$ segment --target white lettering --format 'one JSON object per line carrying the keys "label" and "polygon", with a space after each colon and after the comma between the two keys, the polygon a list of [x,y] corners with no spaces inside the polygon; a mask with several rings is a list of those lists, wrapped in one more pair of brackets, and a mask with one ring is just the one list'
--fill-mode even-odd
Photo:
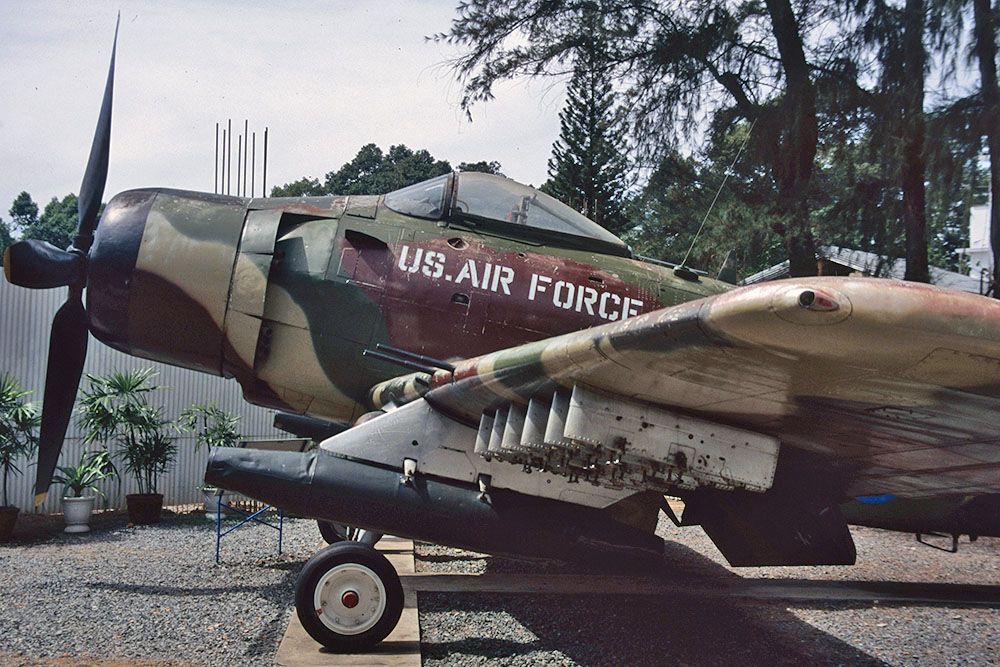
{"label": "white lettering", "polygon": [[592,287],[586,286],[578,289],[575,310],[580,313],[585,306],[588,314],[592,316],[595,315],[593,305],[598,301],[598,295],[596,290]]}
{"label": "white lettering", "polygon": [[[581,285],[532,272],[527,297],[529,301],[536,301],[541,293],[551,293],[553,307],[559,308],[602,318],[609,321],[617,321],[636,316],[642,311],[644,304],[642,300],[620,295],[609,291],[600,291],[589,285]],[[403,245],[399,249],[398,268],[407,273],[419,273],[432,280],[441,278],[460,284],[466,281],[473,287],[511,296],[516,269],[506,266],[485,262],[480,266],[473,258],[466,259],[453,280],[451,272],[445,276],[445,269],[449,259],[446,253]]]}
{"label": "white lettering", "polygon": [[610,299],[614,299],[614,304],[616,308],[621,305],[621,299],[618,295],[611,292],[604,292],[600,298],[598,310],[599,315],[603,318],[612,321],[618,320],[620,313],[616,310],[609,312],[607,306]]}
{"label": "white lettering", "polygon": [[445,255],[439,252],[429,251],[425,254],[423,265],[421,272],[426,276],[430,278],[438,278],[443,274],[444,268]]}
{"label": "white lettering", "polygon": [[454,283],[459,284],[464,280],[469,279],[472,286],[479,287],[478,273],[475,261],[471,259],[468,259],[456,278]]}
{"label": "white lettering", "polygon": [[[575,287],[573,284],[565,281],[557,281],[555,285],[553,293],[553,304],[562,308],[569,309],[573,307]],[[566,291],[566,297],[564,301],[560,296],[560,293],[564,290]]]}
{"label": "white lettering", "polygon": [[416,272],[419,269],[421,260],[424,250],[418,247],[414,253],[412,264],[407,267],[407,256],[409,253],[410,249],[408,245],[403,245],[400,252],[400,257],[398,265],[400,269],[412,273]]}
{"label": "white lettering", "polygon": [[533,273],[530,284],[528,298],[530,300],[535,300],[537,294],[547,291],[546,285],[551,284],[552,280],[550,277]]}
{"label": "white lettering", "polygon": [[639,314],[639,311],[644,304],[641,300],[625,297],[622,318],[625,319]]}
{"label": "white lettering", "polygon": [[497,291],[497,283],[501,287],[506,295],[511,295],[510,286],[514,277],[514,270],[509,267],[503,266],[495,273],[493,291]]}

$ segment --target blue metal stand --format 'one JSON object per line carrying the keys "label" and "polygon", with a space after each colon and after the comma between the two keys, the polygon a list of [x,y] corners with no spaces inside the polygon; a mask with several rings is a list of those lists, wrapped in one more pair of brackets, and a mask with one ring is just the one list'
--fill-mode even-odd
{"label": "blue metal stand", "polygon": [[[247,512],[241,509],[222,502],[222,495],[218,495],[217,499],[216,526],[216,553],[215,560],[218,565],[221,561],[221,538],[226,535],[251,522],[255,522],[275,529],[278,533],[278,553],[282,554],[283,524],[283,511],[278,508],[278,524],[272,523],[260,517],[273,508],[271,505],[266,505],[254,512]],[[243,517],[234,525],[223,531],[222,526],[223,508],[238,513]]]}

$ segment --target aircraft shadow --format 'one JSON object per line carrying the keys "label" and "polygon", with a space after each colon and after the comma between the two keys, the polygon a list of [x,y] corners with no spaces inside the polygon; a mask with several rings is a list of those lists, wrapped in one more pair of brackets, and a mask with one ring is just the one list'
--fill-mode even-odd
{"label": "aircraft shadow", "polygon": [[[882,665],[886,663],[799,619],[787,609],[789,603],[718,596],[683,595],[674,597],[644,595],[604,594],[599,589],[590,594],[420,593],[420,609],[432,624],[437,614],[445,619],[449,611],[488,612],[495,623],[502,626],[504,614],[514,618],[531,636],[508,637],[512,631],[503,627],[490,628],[482,633],[440,641],[425,637],[423,653],[424,661],[453,660],[459,655],[475,659],[499,660],[541,651],[559,653],[579,665],[748,664],[791,665],[824,664]],[[688,547],[668,541],[662,577],[702,588],[735,586],[745,580]],[[622,574],[620,569],[614,571],[569,565],[528,563],[493,557],[487,559],[486,573],[548,572],[555,574],[585,573]]]}
{"label": "aircraft shadow", "polygon": [[[917,607],[946,606],[950,608],[1000,608],[1000,586],[908,581],[878,581],[868,580],[834,581],[790,578],[786,579],[745,579],[741,582],[751,588],[797,591],[818,597],[815,601],[796,597],[792,603],[798,608],[825,608],[834,603],[840,608],[862,608],[871,607],[875,599],[880,607],[898,606]],[[849,599],[856,594],[866,597],[856,600]],[[826,594],[832,599],[821,599]]]}

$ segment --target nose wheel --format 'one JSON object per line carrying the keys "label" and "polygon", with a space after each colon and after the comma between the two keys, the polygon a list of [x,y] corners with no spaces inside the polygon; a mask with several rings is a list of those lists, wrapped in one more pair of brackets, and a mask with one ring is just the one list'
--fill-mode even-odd
{"label": "nose wheel", "polygon": [[332,545],[320,551],[307,562],[299,575],[295,599],[298,618],[309,635],[315,640],[329,649],[338,652],[356,652],[366,650],[384,639],[398,623],[403,608],[403,592],[399,577],[387,559],[373,548],[361,543],[344,541]]}

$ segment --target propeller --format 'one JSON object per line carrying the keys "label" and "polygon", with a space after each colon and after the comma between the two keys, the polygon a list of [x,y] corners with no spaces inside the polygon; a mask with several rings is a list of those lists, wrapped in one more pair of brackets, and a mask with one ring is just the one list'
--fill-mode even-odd
{"label": "propeller", "polygon": [[120,18],[119,14],[100,114],[78,200],[78,226],[70,248],[62,250],[46,242],[35,240],[20,241],[8,247],[4,254],[4,272],[9,282],[20,286],[38,289],[65,286],[69,288],[67,300],[56,313],[51,328],[39,442],[35,497],[36,507],[44,502],[61,450],[77,394],[87,353],[89,322],[82,298],[86,285],[88,254],[92,245],[107,177],[110,142],[115,55]]}

